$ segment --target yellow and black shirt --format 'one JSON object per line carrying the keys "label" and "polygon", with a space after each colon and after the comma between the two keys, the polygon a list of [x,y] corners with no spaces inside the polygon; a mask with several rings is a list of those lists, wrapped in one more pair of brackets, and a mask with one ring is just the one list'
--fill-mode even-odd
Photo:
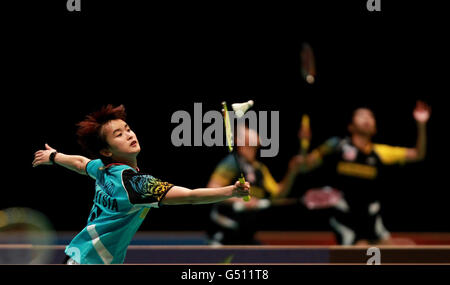
{"label": "yellow and black shirt", "polygon": [[[257,229],[257,216],[260,210],[252,210],[236,211],[231,204],[225,203],[217,203],[212,206],[210,218],[212,223],[208,228],[207,232],[210,238],[211,242],[223,244],[258,244],[253,237]],[[275,197],[279,194],[278,185],[266,166],[262,163],[257,161],[251,163],[245,160],[243,157],[237,156],[240,167],[244,173],[246,180],[251,184],[250,195],[257,198],[270,198]],[[233,155],[227,155],[218,165],[210,178],[219,181],[224,185],[234,184],[240,176],[238,165]]]}
{"label": "yellow and black shirt", "polygon": [[354,207],[358,205],[365,206],[369,203],[377,200],[377,192],[380,186],[380,177],[385,165],[405,163],[406,158],[407,148],[401,147],[397,147],[381,144],[370,144],[367,150],[362,151],[353,145],[350,138],[344,138],[332,137],[313,151],[317,155],[323,160],[324,167],[331,173],[331,186],[335,187],[343,192],[346,199],[349,204]]}
{"label": "yellow and black shirt", "polygon": [[[238,155],[238,160],[241,168],[247,181],[251,184],[250,195],[257,198],[270,198],[278,196],[278,185],[265,164],[258,161],[250,163]],[[240,176],[239,170],[236,164],[236,161],[231,153],[220,162],[212,174],[211,178],[217,181],[221,181],[223,185],[227,185],[234,184]]]}

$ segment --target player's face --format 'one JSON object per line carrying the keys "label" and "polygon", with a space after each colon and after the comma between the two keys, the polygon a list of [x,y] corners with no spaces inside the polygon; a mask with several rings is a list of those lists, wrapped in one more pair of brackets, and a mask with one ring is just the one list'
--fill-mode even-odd
{"label": "player's face", "polygon": [[248,161],[254,161],[256,157],[257,150],[259,146],[259,137],[256,131],[250,129],[246,127],[240,127],[237,136],[238,136],[236,142],[238,147],[238,151],[247,158]]}
{"label": "player's face", "polygon": [[102,131],[108,145],[107,151],[109,151],[112,158],[120,159],[122,158],[126,159],[132,157],[136,157],[141,149],[137,138],[135,134],[131,129],[126,122],[120,119],[116,119],[109,122],[103,126]]}
{"label": "player's face", "polygon": [[376,131],[376,121],[374,115],[372,111],[366,108],[359,108],[361,109],[357,109],[354,113],[351,131],[354,132],[365,135],[370,136],[371,136],[375,135]]}

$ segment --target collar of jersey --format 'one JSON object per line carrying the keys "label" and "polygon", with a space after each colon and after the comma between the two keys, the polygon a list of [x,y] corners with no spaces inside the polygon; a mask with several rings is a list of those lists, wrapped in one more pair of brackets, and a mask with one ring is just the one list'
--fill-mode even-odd
{"label": "collar of jersey", "polygon": [[[105,168],[108,168],[112,166],[120,165],[124,165],[129,166],[128,164],[122,163],[111,163],[107,165],[106,164]],[[139,168],[138,167],[134,168],[130,166],[131,168],[137,172],[139,172]]]}

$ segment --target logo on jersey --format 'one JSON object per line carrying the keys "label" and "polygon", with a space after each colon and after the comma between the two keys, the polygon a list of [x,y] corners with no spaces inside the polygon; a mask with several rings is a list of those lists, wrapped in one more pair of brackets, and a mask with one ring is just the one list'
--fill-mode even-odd
{"label": "logo on jersey", "polygon": [[343,159],[347,161],[355,161],[357,156],[358,150],[354,147],[350,145],[344,145],[343,148]]}

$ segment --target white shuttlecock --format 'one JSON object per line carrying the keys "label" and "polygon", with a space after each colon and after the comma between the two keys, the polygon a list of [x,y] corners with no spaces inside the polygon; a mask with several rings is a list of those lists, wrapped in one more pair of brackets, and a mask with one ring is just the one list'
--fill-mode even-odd
{"label": "white shuttlecock", "polygon": [[238,118],[244,116],[245,112],[254,105],[254,101],[252,100],[247,101],[249,102],[239,103],[235,103],[231,105],[233,110]]}

